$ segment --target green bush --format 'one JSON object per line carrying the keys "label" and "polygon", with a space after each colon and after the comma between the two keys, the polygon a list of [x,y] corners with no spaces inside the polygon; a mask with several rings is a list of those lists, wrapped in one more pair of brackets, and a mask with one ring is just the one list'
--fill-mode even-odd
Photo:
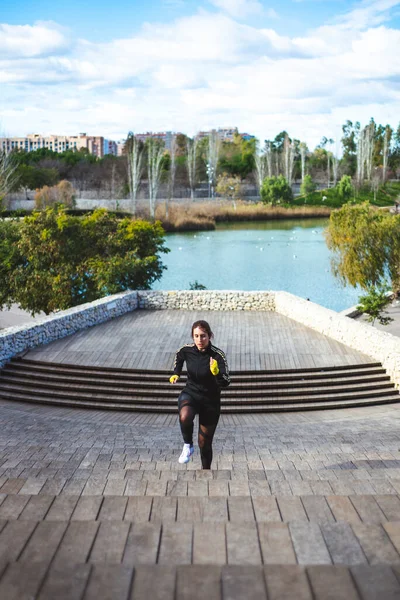
{"label": "green bush", "polygon": [[338,194],[343,201],[347,201],[352,197],[354,189],[352,183],[351,177],[348,175],[343,175],[340,181],[337,186],[337,190]]}
{"label": "green bush", "polygon": [[312,177],[309,175],[305,175],[304,179],[301,185],[300,190],[301,195],[308,197],[311,194],[316,191],[316,186],[312,180]]}
{"label": "green bush", "polygon": [[268,177],[264,179],[261,189],[261,198],[263,203],[275,205],[277,203],[289,203],[293,198],[292,190],[286,179],[282,174],[277,177]]}
{"label": "green bush", "polygon": [[121,219],[103,209],[97,210],[83,217],[70,216],[61,205],[39,212],[35,212],[21,220],[0,220],[0,307],[14,303],[34,314],[42,311],[47,314],[57,310],[62,310],[109,295],[132,289],[148,289],[154,281],[160,279],[165,268],[159,254],[169,252],[164,243],[164,232],[159,222],[151,223],[126,217]]}

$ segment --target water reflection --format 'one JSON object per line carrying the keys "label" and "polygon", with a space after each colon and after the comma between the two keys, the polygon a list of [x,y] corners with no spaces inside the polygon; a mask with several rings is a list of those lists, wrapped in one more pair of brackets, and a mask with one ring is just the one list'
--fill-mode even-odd
{"label": "water reflection", "polygon": [[168,268],[161,281],[153,285],[153,289],[189,289],[189,284],[196,280],[210,289],[251,290],[285,290],[314,301],[333,310],[341,310],[350,306],[357,302],[359,292],[351,288],[343,288],[333,276],[330,267],[330,253],[326,245],[323,232],[327,224],[326,218],[245,223],[233,223],[219,225],[216,231],[179,233],[167,235],[166,244],[172,251],[162,259]]}

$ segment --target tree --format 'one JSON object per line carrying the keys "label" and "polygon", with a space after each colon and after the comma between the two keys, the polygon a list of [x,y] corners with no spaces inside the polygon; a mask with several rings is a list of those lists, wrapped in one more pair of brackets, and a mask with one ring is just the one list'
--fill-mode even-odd
{"label": "tree", "polygon": [[26,198],[28,189],[33,190],[39,189],[45,186],[53,186],[59,181],[59,173],[57,169],[53,168],[41,168],[28,165],[22,164],[18,166],[16,173],[18,177],[18,185],[25,190]]}
{"label": "tree", "polygon": [[214,191],[215,183],[217,175],[218,161],[221,144],[220,140],[215,130],[213,130],[208,137],[207,160],[206,169],[208,178],[209,186],[209,197],[214,197]]}
{"label": "tree", "polygon": [[302,183],[300,187],[300,191],[301,195],[306,196],[306,197],[313,193],[316,189],[316,185],[313,181],[311,176],[309,175],[305,175]]}
{"label": "tree", "polygon": [[355,175],[357,167],[357,144],[360,131],[360,123],[358,122],[353,123],[349,119],[342,127],[343,135],[341,139],[343,150],[342,164],[344,171],[351,176]]}
{"label": "tree", "polygon": [[338,194],[343,201],[347,201],[351,198],[353,191],[352,181],[350,176],[348,175],[343,175],[337,187],[338,193]]}
{"label": "tree", "polygon": [[278,202],[290,202],[293,198],[292,190],[287,181],[283,175],[279,175],[278,177],[274,176],[265,178],[261,190],[261,196],[262,202],[267,203],[274,205]]}
{"label": "tree", "polygon": [[400,215],[395,215],[374,209],[367,202],[359,205],[346,204],[338,210],[332,212],[326,234],[327,244],[333,253],[332,268],[334,273],[344,285],[348,284],[354,287],[359,286],[365,290],[383,284],[388,278],[392,289],[396,294],[400,289]]}
{"label": "tree", "polygon": [[196,280],[193,282],[189,282],[189,290],[205,290],[208,288]]}
{"label": "tree", "polygon": [[305,142],[301,142],[299,145],[299,149],[301,160],[301,176],[302,182],[304,182],[305,174],[305,166],[306,158],[308,150],[307,144]]}
{"label": "tree", "polygon": [[172,138],[171,147],[169,153],[170,160],[169,167],[169,178],[168,193],[168,197],[166,201],[166,217],[168,220],[169,208],[169,201],[173,198],[176,173],[176,157],[178,148],[175,134]]}
{"label": "tree", "polygon": [[154,221],[155,215],[155,205],[162,173],[162,163],[164,155],[164,144],[159,140],[153,137],[148,139],[146,143],[147,151],[148,186],[149,188],[149,200],[150,216]]}
{"label": "tree", "polygon": [[218,177],[216,192],[220,195],[228,198],[232,200],[234,208],[236,209],[236,202],[235,202],[239,195],[241,190],[241,179],[237,176],[230,176],[224,173]]}
{"label": "tree", "polygon": [[169,251],[164,245],[164,232],[159,222],[153,223],[128,218],[120,219],[103,209],[95,211],[86,217],[75,217],[67,214],[65,208],[57,207],[34,213],[21,221],[2,221],[0,228],[0,296],[1,306],[16,303],[33,314],[43,310],[46,314],[65,309],[109,295],[131,289],[148,289],[153,282],[161,278],[164,268],[159,255]]}
{"label": "tree", "polygon": [[367,321],[374,325],[376,319],[382,325],[387,325],[394,320],[389,316],[383,316],[384,309],[391,300],[391,295],[387,284],[386,282],[381,285],[368,288],[368,293],[364,295],[360,296],[357,308],[361,313],[368,315]]}
{"label": "tree", "polygon": [[388,166],[395,174],[400,167],[400,123],[392,137],[392,146],[391,151],[388,158]]}
{"label": "tree", "polygon": [[16,185],[17,179],[16,171],[17,167],[17,162],[14,153],[8,153],[8,154],[4,151],[0,151],[0,208],[4,198],[13,188]]}
{"label": "tree", "polygon": [[242,179],[246,178],[249,174],[253,172],[255,165],[256,141],[255,139],[245,140],[241,135],[236,132],[233,137],[233,141],[225,141],[221,143],[218,164],[219,171],[225,172],[229,175],[238,176]]}
{"label": "tree", "polygon": [[294,164],[294,160],[296,155],[296,144],[291,140],[287,134],[284,139],[284,171],[285,177],[290,187],[292,183],[292,181]]}
{"label": "tree", "polygon": [[268,169],[267,153],[263,152],[260,152],[258,146],[254,156],[255,165],[256,169],[257,181],[260,193],[261,195],[261,190],[264,179],[268,176],[272,176]]}
{"label": "tree", "polygon": [[187,161],[186,163],[192,202],[194,199],[194,194],[196,186],[196,174],[197,156],[197,152],[198,138],[194,137],[193,139],[187,138],[186,141],[186,149]]}
{"label": "tree", "polygon": [[17,245],[19,238],[19,223],[17,219],[7,220],[0,219],[0,309],[5,306],[10,307],[13,301],[12,293],[10,295],[10,287],[9,283],[10,273],[15,273],[20,266],[22,257]]}
{"label": "tree", "polygon": [[143,169],[143,144],[136,139],[132,132],[129,132],[125,147],[128,160],[128,179],[131,202],[131,209],[132,215],[136,215],[137,196],[141,180]]}
{"label": "tree", "polygon": [[374,120],[371,118],[371,122],[361,130],[358,140],[357,153],[357,181],[360,186],[364,179],[371,180],[375,138],[376,134],[376,126]]}

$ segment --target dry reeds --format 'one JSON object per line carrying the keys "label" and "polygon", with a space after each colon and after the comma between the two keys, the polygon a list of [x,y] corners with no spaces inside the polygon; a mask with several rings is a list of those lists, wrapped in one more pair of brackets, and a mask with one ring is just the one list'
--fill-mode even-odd
{"label": "dry reeds", "polygon": [[56,185],[51,187],[47,186],[44,186],[40,189],[36,191],[35,198],[34,197],[36,210],[41,210],[58,204],[62,204],[65,206],[70,208],[74,206],[74,200],[76,192],[70,182],[66,180],[62,180]]}
{"label": "dry reeds", "polygon": [[253,221],[259,221],[296,218],[308,218],[329,217],[331,210],[327,207],[313,207],[309,206],[291,207],[290,208],[250,203],[239,201],[235,203],[214,201],[216,202],[169,203],[168,208],[168,218],[166,214],[166,204],[159,204],[156,209],[156,219],[160,220],[166,231],[203,230],[215,229],[216,222]]}

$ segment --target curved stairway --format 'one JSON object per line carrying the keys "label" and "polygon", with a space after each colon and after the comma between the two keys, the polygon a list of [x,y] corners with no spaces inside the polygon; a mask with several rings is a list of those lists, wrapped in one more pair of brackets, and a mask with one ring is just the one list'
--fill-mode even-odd
{"label": "curved stairway", "polygon": [[[17,358],[8,363],[0,372],[0,399],[74,407],[164,413],[176,413],[177,395],[185,382],[184,375],[175,387],[169,384],[170,371],[147,371],[59,364]],[[340,408],[399,402],[400,396],[380,363],[367,363],[358,365],[273,371],[253,371],[231,372],[232,384],[222,395],[222,413],[264,412]]]}

